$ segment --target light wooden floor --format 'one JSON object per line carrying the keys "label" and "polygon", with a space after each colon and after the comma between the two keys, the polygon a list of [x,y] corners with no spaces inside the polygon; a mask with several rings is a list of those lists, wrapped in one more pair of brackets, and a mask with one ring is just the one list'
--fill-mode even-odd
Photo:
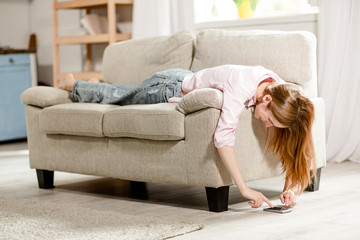
{"label": "light wooden floor", "polygon": [[[291,213],[283,215],[265,212],[260,209],[251,209],[237,191],[235,187],[230,188],[229,211],[221,213],[208,213],[204,188],[198,187],[190,187],[177,185],[157,184],[148,184],[149,200],[137,200],[130,197],[129,182],[120,180],[90,176],[56,172],[55,177],[56,188],[49,190],[38,189],[35,171],[29,168],[27,146],[26,142],[17,142],[15,143],[0,144],[0,196],[5,197],[32,199],[47,202],[57,202],[66,204],[70,206],[112,211],[129,214],[152,216],[163,218],[171,218],[175,217],[180,220],[198,222],[205,224],[203,230],[180,236],[174,239],[284,239],[288,240],[299,239],[360,239],[360,165],[349,161],[339,164],[329,164],[322,172],[320,187],[320,191],[312,193],[305,193],[298,198],[298,204]],[[283,185],[282,176],[248,183],[249,186],[261,191],[275,204],[280,204],[278,197]]]}

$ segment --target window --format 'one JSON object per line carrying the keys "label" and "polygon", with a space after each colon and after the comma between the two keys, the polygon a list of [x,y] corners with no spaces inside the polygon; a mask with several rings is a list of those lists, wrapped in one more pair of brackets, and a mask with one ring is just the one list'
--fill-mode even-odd
{"label": "window", "polygon": [[[292,15],[313,12],[316,8],[318,0],[247,0],[194,0],[194,20],[195,24],[205,22],[218,21],[235,20],[240,18],[255,18],[280,16]],[[253,1],[257,3],[254,11],[251,11],[250,2],[254,2]],[[242,3],[242,10],[238,10],[236,2]]]}

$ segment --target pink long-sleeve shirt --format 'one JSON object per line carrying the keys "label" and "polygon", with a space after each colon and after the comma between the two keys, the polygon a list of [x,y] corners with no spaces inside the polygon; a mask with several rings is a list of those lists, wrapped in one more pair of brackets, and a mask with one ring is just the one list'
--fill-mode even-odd
{"label": "pink long-sleeve shirt", "polygon": [[[245,107],[245,102],[249,106],[256,103],[256,91],[258,86],[264,79],[271,78],[280,83],[286,83],[279,76],[270,70],[260,66],[225,65],[212,68],[204,69],[193,74],[185,77],[182,83],[182,90],[187,93],[188,93],[197,89],[208,88],[218,89],[223,92],[223,103],[220,118],[215,132],[214,139],[215,147],[220,148],[226,146],[234,146],[235,140],[235,131],[239,117]],[[171,98],[168,102],[178,102],[181,98]]]}

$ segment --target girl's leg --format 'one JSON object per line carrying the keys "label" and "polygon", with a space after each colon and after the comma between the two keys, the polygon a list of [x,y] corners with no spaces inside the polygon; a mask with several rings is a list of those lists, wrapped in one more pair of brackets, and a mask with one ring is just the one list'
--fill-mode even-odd
{"label": "girl's leg", "polygon": [[[72,92],[74,85],[76,81],[72,73],[67,73],[62,81],[59,82],[59,84],[58,88]],[[100,83],[100,80],[98,78],[94,77],[91,78],[87,81],[89,82]]]}
{"label": "girl's leg", "polygon": [[74,74],[68,73],[64,76],[66,77],[59,82],[58,88],[69,91],[70,93],[73,89],[73,87],[76,80],[75,79],[73,75]]}
{"label": "girl's leg", "polygon": [[107,104],[129,105],[130,104],[151,104],[165,102],[170,98],[175,96],[177,97],[181,97],[181,83],[185,75],[192,73],[191,71],[179,69],[172,69],[157,73],[145,81],[137,87],[125,85],[114,85],[103,83],[99,83],[80,81],[76,81],[71,74],[65,80],[65,88],[73,92],[71,94],[74,100],[78,102],[87,102]]}
{"label": "girl's leg", "polygon": [[155,74],[151,77],[142,82],[139,86],[129,93],[129,94],[123,101],[123,105],[134,104],[151,104],[168,102],[168,99],[172,97],[181,97],[182,91],[181,87],[184,77],[189,74],[193,74],[193,72],[188,70],[178,69],[169,69]]}
{"label": "girl's leg", "polygon": [[86,102],[108,104],[115,104],[121,102],[124,97],[128,92],[133,90],[135,87],[124,85],[112,85],[104,83],[99,83],[98,79],[93,78],[90,82],[82,81],[76,81],[72,73],[68,73],[65,77],[59,84],[59,88],[71,92],[72,97],[74,101],[81,102]]}
{"label": "girl's leg", "polygon": [[78,102],[100,103],[103,104],[120,104],[123,100],[132,90],[136,88],[136,87],[124,85],[114,85],[105,83],[101,83],[81,81],[76,81],[74,84],[73,90],[71,93],[73,99]]}
{"label": "girl's leg", "polygon": [[89,79],[88,82],[100,83],[100,80],[97,78],[95,77],[93,77]]}

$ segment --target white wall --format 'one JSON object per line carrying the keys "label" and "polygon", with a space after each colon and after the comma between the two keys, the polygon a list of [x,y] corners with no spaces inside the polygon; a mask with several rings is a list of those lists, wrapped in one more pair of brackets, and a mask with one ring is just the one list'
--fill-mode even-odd
{"label": "white wall", "polygon": [[[38,82],[45,84],[52,85],[52,66],[53,62],[52,45],[53,38],[52,25],[52,0],[0,0],[0,40],[2,46],[10,46],[11,48],[24,49],[28,48],[29,37],[31,33],[36,33],[38,42],[37,48],[38,75]],[[61,71],[68,72],[82,70],[82,48],[78,45],[69,45],[67,46],[62,46],[60,50],[60,55]],[[75,28],[79,27],[80,11],[76,10],[69,10],[65,11],[59,11],[59,27],[61,30]]]}
{"label": "white wall", "polygon": [[28,44],[30,32],[30,17],[28,0],[0,0],[0,42],[1,46],[10,46],[16,48],[28,48]]}
{"label": "white wall", "polygon": [[[29,0],[30,16],[30,28],[31,32],[36,34],[38,38],[38,57],[40,65],[52,65],[53,61],[52,47],[53,40],[52,17],[52,1],[48,0]],[[68,11],[59,11],[59,30],[79,27],[80,12],[77,10],[70,10]],[[72,60],[74,56],[80,54],[80,46],[71,46],[73,47],[64,54],[60,54],[62,61],[69,64],[65,64],[66,68],[70,68],[66,65],[74,65],[79,66],[78,61]],[[72,57],[67,57],[68,54]]]}
{"label": "white wall", "polygon": [[[30,9],[30,26],[31,32],[36,34],[38,39],[38,49],[37,53],[38,61],[39,81],[48,85],[52,84],[53,47],[52,12],[52,1],[48,0],[30,0],[28,4]],[[82,70],[82,61],[81,46],[77,45],[60,46],[60,70],[64,72],[73,72]],[[66,29],[79,28],[80,10],[69,10],[65,11],[61,10],[59,13],[59,31]]]}
{"label": "white wall", "polygon": [[[52,0],[0,0],[0,43],[3,46],[7,45],[13,48],[24,49],[28,48],[29,37],[31,33],[36,33],[38,41],[37,57],[38,65],[38,79],[40,83],[51,85],[52,83],[53,48],[52,11]],[[60,45],[60,72],[77,72],[84,71],[85,53],[85,46],[75,45]],[[76,29],[80,27],[80,19],[83,12],[79,10],[59,10],[59,34],[66,30]],[[101,63],[102,53],[106,45],[102,44],[93,46],[93,52],[96,64],[95,69],[101,71]],[[117,10],[119,14],[118,21],[127,21],[131,20],[131,7],[123,7]]]}

